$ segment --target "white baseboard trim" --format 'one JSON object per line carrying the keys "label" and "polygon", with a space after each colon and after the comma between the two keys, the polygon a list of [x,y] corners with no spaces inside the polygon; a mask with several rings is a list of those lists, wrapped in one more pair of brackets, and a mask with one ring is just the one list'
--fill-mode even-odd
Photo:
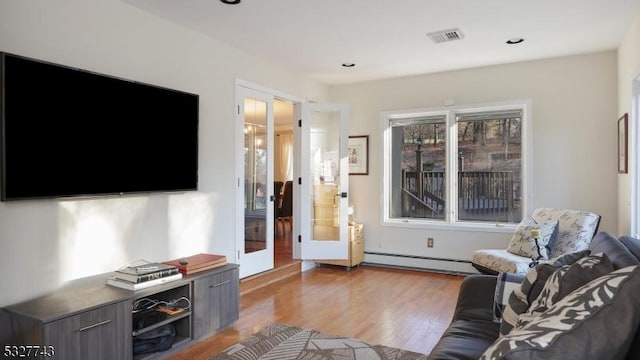
{"label": "white baseboard trim", "polygon": [[364,264],[414,269],[446,273],[461,274],[476,274],[479,272],[473,268],[470,261],[453,259],[433,258],[417,256],[383,253],[365,252]]}
{"label": "white baseboard trim", "polygon": [[311,269],[316,267],[316,262],[311,260],[303,260],[301,264],[301,272],[303,272]]}

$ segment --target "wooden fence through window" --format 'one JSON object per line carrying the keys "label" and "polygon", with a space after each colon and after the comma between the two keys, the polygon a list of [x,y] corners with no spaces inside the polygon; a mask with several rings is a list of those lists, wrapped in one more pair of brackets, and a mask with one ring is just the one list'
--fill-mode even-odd
{"label": "wooden fence through window", "polygon": [[[513,172],[507,171],[463,171],[458,173],[458,219],[463,220],[489,220],[502,219],[506,221],[512,221],[515,204]],[[415,217],[444,218],[446,191],[446,184],[445,171],[402,171],[402,217]]]}

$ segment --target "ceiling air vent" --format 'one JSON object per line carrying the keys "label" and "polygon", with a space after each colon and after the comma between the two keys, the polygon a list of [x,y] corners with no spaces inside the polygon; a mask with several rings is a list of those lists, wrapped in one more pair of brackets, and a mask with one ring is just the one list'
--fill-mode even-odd
{"label": "ceiling air vent", "polygon": [[426,34],[436,43],[440,43],[456,40],[461,40],[464,36],[459,29],[451,29],[449,30],[439,31]]}

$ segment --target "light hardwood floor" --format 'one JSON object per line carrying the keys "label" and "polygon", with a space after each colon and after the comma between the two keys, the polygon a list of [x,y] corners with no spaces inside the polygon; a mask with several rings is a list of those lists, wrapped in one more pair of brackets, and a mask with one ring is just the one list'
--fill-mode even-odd
{"label": "light hardwood floor", "polygon": [[460,285],[463,277],[459,276],[365,266],[354,269],[348,272],[339,267],[321,266],[244,295],[240,298],[240,319],[230,328],[216,335],[203,340],[169,358],[173,360],[204,360],[258,331],[269,324],[277,322],[314,329],[328,333],[356,338],[372,343],[401,348],[422,353],[429,353],[450,322]]}

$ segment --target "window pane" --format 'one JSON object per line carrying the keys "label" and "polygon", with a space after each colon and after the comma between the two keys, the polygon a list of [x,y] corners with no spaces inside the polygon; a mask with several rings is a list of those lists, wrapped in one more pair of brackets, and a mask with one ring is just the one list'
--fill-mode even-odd
{"label": "window pane", "polygon": [[391,182],[391,191],[390,218],[420,218],[445,219],[446,178],[445,180],[446,128],[445,115],[411,119],[403,119],[391,120]]}
{"label": "window pane", "polygon": [[507,117],[503,114],[489,113],[463,114],[458,117],[458,220],[517,222],[521,220],[522,147],[521,143],[522,117]]}

